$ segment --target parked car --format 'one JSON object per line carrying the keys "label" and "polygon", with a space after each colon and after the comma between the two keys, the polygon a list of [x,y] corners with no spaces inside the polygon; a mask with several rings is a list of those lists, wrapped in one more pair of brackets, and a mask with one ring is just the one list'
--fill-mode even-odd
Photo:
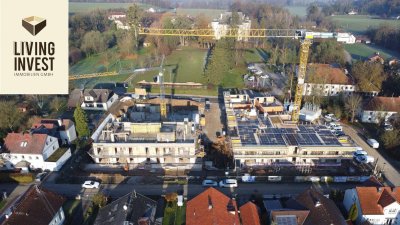
{"label": "parked car", "polygon": [[218,183],[217,181],[206,179],[208,180],[203,180],[202,185],[204,187],[218,187]]}
{"label": "parked car", "polygon": [[41,172],[43,173],[38,173],[35,178],[36,183],[37,182],[40,182],[44,179],[47,174],[46,172]]}
{"label": "parked car", "polygon": [[329,122],[330,121],[332,121],[332,117],[334,117],[334,114],[326,114],[324,117],[325,120]]}
{"label": "parked car", "polygon": [[99,182],[93,181],[86,181],[82,184],[82,188],[91,189],[98,189],[100,184]]}
{"label": "parked car", "polygon": [[374,139],[368,139],[367,142],[372,148],[379,148],[379,142]]}
{"label": "parked car", "polygon": [[365,155],[369,154],[361,148],[362,149],[357,149],[353,154],[353,158],[355,158],[359,156]]}
{"label": "parked car", "polygon": [[222,179],[219,183],[219,186],[222,187],[237,187],[238,185],[237,180],[233,179],[225,179],[223,181]]}
{"label": "parked car", "polygon": [[249,81],[254,81],[254,76],[251,76],[246,79]]}
{"label": "parked car", "polygon": [[355,160],[359,163],[373,163],[374,161],[374,157],[367,155],[357,155],[359,156],[355,157]]}

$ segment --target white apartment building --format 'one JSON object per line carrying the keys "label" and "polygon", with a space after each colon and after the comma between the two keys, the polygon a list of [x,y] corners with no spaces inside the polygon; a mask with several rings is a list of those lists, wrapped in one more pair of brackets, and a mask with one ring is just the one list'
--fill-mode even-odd
{"label": "white apartment building", "polygon": [[339,42],[347,44],[354,44],[356,41],[356,37],[350,33],[337,33],[337,42]]}
{"label": "white apartment building", "polygon": [[303,95],[328,96],[336,96],[342,93],[346,94],[350,94],[354,92],[356,88],[355,84],[352,81],[344,72],[342,69],[334,67],[328,64],[309,64],[307,72],[306,80],[304,84]]}
{"label": "white apartment building", "polygon": [[398,187],[393,188],[389,187],[357,187],[355,188],[346,190],[343,202],[345,209],[349,212],[355,208],[356,211],[355,222],[356,225],[366,224],[377,225],[400,225],[400,188]]}
{"label": "white apartment building", "polygon": [[94,141],[93,148],[90,153],[95,162],[101,164],[116,165],[120,164],[125,165],[127,164],[132,167],[145,166],[152,168],[163,168],[172,167],[185,169],[201,169],[201,161],[197,160],[197,136],[195,132],[197,110],[187,109],[176,110],[173,115],[170,115],[168,120],[160,122],[159,105],[141,104],[136,104],[125,113],[122,117],[117,119],[110,114],[101,124],[91,137]]}
{"label": "white apartment building", "polygon": [[233,153],[236,165],[241,167],[268,166],[272,165],[291,166],[302,165],[325,166],[340,166],[343,160],[351,160],[355,147],[351,145],[341,144],[328,128],[324,126],[298,125],[288,125],[281,122],[276,124],[271,121],[282,121],[282,119],[289,119],[288,115],[269,115],[268,112],[261,113],[257,107],[243,107],[243,104],[233,102],[231,98],[231,94],[226,92],[224,95],[225,107],[227,116],[228,132],[231,138]]}
{"label": "white apartment building", "polygon": [[362,122],[369,123],[380,123],[386,121],[395,116],[400,112],[400,97],[380,97],[376,96],[371,99],[362,109],[359,114],[359,116]]}
{"label": "white apartment building", "polygon": [[[217,41],[218,40],[226,36],[228,31],[230,28],[230,21],[232,17],[232,12],[227,12],[220,14],[220,18],[214,19],[211,23],[211,27],[214,31],[214,37]],[[248,37],[250,34],[251,24],[251,20],[241,12],[238,12],[239,18],[239,24],[237,28],[238,30],[238,36],[237,40],[240,41],[248,41]]]}
{"label": "white apartment building", "polygon": [[7,160],[6,165],[10,167],[20,168],[25,171],[29,169],[38,169],[55,171],[59,170],[62,166],[71,156],[71,152],[69,148],[60,148],[57,138],[45,134],[25,133],[9,133],[4,140],[4,149],[2,153],[2,157]]}

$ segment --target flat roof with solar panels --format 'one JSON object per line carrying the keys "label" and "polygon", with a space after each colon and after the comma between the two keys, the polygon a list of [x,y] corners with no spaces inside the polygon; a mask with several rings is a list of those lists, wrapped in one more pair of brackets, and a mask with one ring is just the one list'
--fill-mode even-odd
{"label": "flat roof with solar panels", "polygon": [[342,145],[328,127],[321,125],[299,125],[294,128],[277,128],[273,126],[268,116],[264,116],[264,114],[259,114],[253,117],[241,116],[241,111],[236,109],[237,125],[236,133],[242,146],[253,145],[283,146],[342,146]]}

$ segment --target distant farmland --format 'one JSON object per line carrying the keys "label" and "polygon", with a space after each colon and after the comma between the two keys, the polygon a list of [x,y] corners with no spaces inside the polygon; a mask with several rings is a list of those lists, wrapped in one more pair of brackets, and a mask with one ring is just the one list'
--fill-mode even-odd
{"label": "distant farmland", "polygon": [[296,15],[300,17],[305,17],[307,13],[306,12],[307,7],[305,6],[286,6],[285,9],[287,9],[292,15]]}
{"label": "distant farmland", "polygon": [[[124,8],[122,9],[127,9],[133,3],[97,3],[77,2],[69,2],[69,13],[74,13],[89,12],[98,9],[102,10],[113,9],[119,9]],[[151,7],[150,5],[140,4],[139,5],[144,8],[147,8]]]}
{"label": "distant farmland", "polygon": [[341,15],[339,16],[331,16],[332,20],[337,22],[340,27],[345,30],[356,34],[364,34],[370,26],[371,27],[376,27],[380,25],[381,24],[386,23],[396,27],[400,30],[400,20],[392,20],[378,19],[374,19],[364,15]]}
{"label": "distant farmland", "polygon": [[177,8],[177,11],[176,11],[178,15],[189,15],[193,17],[195,17],[201,14],[202,14],[207,17],[207,18],[212,19],[219,17],[221,13],[225,12],[225,10],[213,9],[202,9],[184,8]]}

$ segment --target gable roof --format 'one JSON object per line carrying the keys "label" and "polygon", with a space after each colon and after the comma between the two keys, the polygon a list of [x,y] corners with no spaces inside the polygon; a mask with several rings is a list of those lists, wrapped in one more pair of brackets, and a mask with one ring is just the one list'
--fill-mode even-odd
{"label": "gable roof", "polygon": [[341,68],[338,68],[328,64],[309,64],[308,67],[306,79],[308,83],[330,84],[352,84],[351,80],[349,78],[344,72]]}
{"label": "gable roof", "polygon": [[383,215],[383,208],[395,202],[399,202],[400,196],[400,188],[394,188],[393,190],[389,187],[378,187],[380,188],[372,187],[356,187],[356,190],[360,204],[360,207],[362,211],[363,215]]}
{"label": "gable roof", "polygon": [[297,225],[303,225],[310,212],[309,210],[275,210],[271,212],[271,220],[277,223],[277,225],[282,225],[278,223],[278,218],[281,217],[295,216],[297,223]]}
{"label": "gable roof", "polygon": [[[8,133],[5,139],[4,140],[4,146],[6,150],[6,152],[20,154],[42,154],[43,150],[45,146],[48,135],[46,134],[41,134],[19,133]],[[26,142],[26,145],[25,145],[21,143]]]}
{"label": "gable roof", "polygon": [[20,224],[38,225],[49,224],[52,220],[58,211],[62,206],[66,200],[65,198],[59,195],[45,189],[39,186],[34,185],[30,187],[16,205],[11,215],[4,223],[4,225],[22,225]]}
{"label": "gable roof", "polygon": [[295,199],[298,203],[309,210],[310,212],[306,219],[304,225],[346,225],[346,222],[343,216],[332,200],[327,198],[313,188],[310,188],[299,195]]}
{"label": "gable roof", "polygon": [[400,112],[400,97],[373,97],[367,104],[364,108],[364,110],[375,111],[381,111],[396,112]]}
{"label": "gable roof", "polygon": [[86,88],[83,92],[83,96],[89,96],[93,97],[94,101],[95,102],[99,102],[104,103],[108,101],[114,94],[112,90],[106,89],[92,89],[88,90]]}
{"label": "gable roof", "polygon": [[239,225],[240,223],[238,214],[237,205],[235,200],[231,199],[219,191],[211,187],[201,193],[191,200],[187,202],[186,213],[186,225],[230,225],[234,224]]}
{"label": "gable roof", "polygon": [[242,221],[242,225],[260,225],[260,220],[257,207],[254,203],[250,202],[247,202],[247,203],[240,207],[240,216]]}
{"label": "gable roof", "polygon": [[134,224],[142,224],[138,221],[149,221],[149,223],[142,223],[145,224],[154,224],[157,202],[134,191],[114,201],[100,209],[97,215],[94,225],[124,224],[124,221],[128,221]]}

